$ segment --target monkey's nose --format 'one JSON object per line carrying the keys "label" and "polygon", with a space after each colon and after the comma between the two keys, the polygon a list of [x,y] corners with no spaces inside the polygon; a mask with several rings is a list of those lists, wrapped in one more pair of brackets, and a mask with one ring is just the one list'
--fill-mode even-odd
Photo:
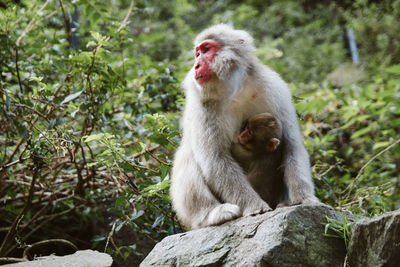
{"label": "monkey's nose", "polygon": [[195,70],[199,69],[200,68],[200,64],[199,63],[195,65]]}

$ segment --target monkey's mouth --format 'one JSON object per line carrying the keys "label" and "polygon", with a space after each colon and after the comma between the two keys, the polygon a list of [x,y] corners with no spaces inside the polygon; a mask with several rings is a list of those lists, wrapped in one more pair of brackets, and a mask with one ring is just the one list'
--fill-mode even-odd
{"label": "monkey's mouth", "polygon": [[212,79],[212,75],[210,74],[200,74],[202,75],[197,75],[195,78],[197,82],[201,83],[205,83],[211,80]]}

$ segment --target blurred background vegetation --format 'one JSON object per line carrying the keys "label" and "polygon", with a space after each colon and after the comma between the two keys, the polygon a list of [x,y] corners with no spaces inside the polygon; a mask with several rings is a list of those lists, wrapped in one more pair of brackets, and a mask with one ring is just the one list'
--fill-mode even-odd
{"label": "blurred background vegetation", "polygon": [[[287,0],[282,1],[188,0],[114,0],[108,1],[66,0],[0,0],[0,256],[20,256],[24,248],[37,241],[53,238],[66,238],[82,248],[94,248],[111,254],[116,262],[130,266],[137,265],[159,239],[182,230],[172,213],[168,192],[170,171],[174,152],[180,141],[179,120],[185,101],[179,84],[193,63],[192,40],[199,31],[215,23],[227,23],[250,32],[255,37],[258,58],[282,75],[292,90],[306,146],[310,154],[317,195],[321,201],[341,210],[349,210],[356,214],[368,216],[400,208],[399,184],[400,178],[400,124],[400,36],[399,31],[400,1],[339,0],[335,1]],[[361,64],[352,64],[345,31],[350,28],[354,30]]]}

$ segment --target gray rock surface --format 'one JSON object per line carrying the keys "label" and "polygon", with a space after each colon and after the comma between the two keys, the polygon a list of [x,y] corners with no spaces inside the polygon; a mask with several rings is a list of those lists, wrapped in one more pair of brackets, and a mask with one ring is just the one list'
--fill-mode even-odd
{"label": "gray rock surface", "polygon": [[218,226],[205,228],[167,237],[160,242],[155,247],[140,265],[141,267],[150,266],[280,266],[343,266],[346,250],[342,239],[324,236],[324,226],[327,221],[325,215],[340,221],[343,215],[324,205],[319,206],[297,206],[280,208],[264,214],[252,217],[244,217]]}
{"label": "gray rock surface", "polygon": [[359,266],[371,266],[375,267],[384,266],[400,266],[400,210],[395,211],[383,214],[370,219],[364,219],[354,224],[352,228],[348,251],[348,259],[350,266],[354,267]]}
{"label": "gray rock surface", "polygon": [[50,256],[40,257],[34,261],[30,261],[12,264],[4,265],[2,266],[13,267],[106,267],[110,267],[113,261],[111,256],[105,253],[101,253],[97,251],[89,250],[80,250],[71,255],[61,256]]}

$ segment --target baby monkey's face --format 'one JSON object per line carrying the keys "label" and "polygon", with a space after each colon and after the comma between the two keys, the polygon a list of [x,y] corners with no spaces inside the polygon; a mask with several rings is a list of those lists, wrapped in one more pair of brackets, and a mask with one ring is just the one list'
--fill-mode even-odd
{"label": "baby monkey's face", "polygon": [[272,152],[278,149],[279,144],[282,137],[282,131],[280,122],[270,113],[261,113],[263,114],[256,115],[248,119],[244,124],[238,137],[238,141],[245,149],[250,151],[254,153],[259,153]]}

